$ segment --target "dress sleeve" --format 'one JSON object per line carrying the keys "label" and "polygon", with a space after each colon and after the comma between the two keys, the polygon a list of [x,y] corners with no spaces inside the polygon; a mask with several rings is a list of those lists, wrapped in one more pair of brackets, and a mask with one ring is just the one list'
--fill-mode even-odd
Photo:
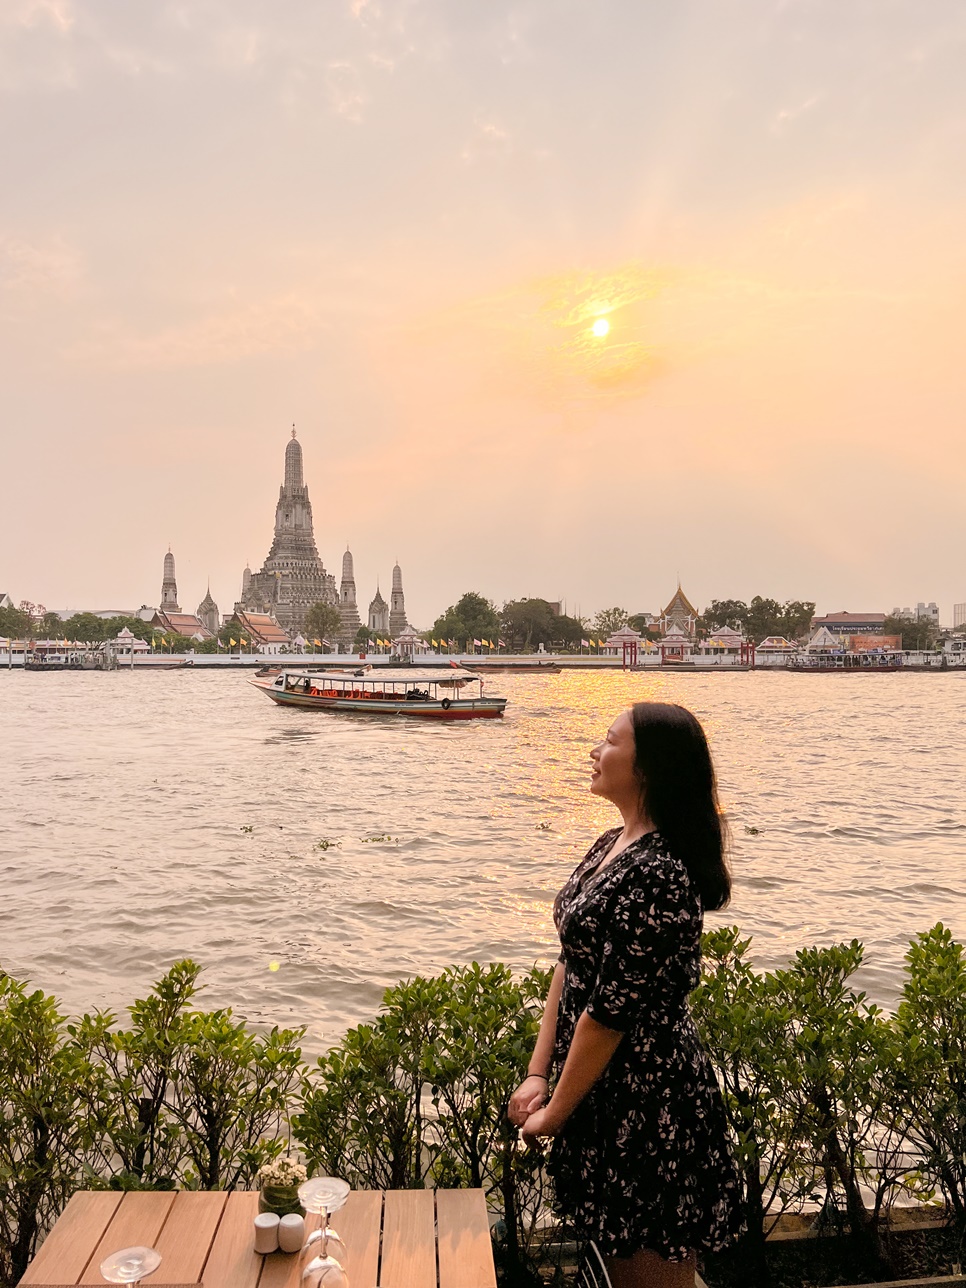
{"label": "dress sleeve", "polygon": [[695,915],[687,875],[679,869],[661,864],[628,872],[618,886],[604,920],[604,934],[597,980],[586,1007],[587,1014],[604,1026],[622,1032],[630,1030],[644,1013],[662,1010],[681,973],[680,962],[682,938]]}

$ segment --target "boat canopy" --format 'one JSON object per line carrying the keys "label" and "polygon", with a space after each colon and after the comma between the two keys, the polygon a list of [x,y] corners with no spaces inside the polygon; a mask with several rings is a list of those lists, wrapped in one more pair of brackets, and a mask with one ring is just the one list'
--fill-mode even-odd
{"label": "boat canopy", "polygon": [[346,683],[358,688],[367,685],[375,685],[383,688],[389,684],[407,686],[432,684],[443,687],[458,688],[471,683],[481,683],[481,677],[473,674],[453,674],[453,672],[404,674],[392,673],[386,674],[376,670],[369,670],[363,675],[358,675],[351,672],[316,671],[299,668],[286,669],[283,671],[287,678],[298,678],[305,677],[315,681],[323,680],[327,683]]}

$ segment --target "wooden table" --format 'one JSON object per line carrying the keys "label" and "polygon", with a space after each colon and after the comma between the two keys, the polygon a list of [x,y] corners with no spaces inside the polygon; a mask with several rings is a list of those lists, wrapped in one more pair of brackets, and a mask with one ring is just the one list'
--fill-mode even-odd
{"label": "wooden table", "polygon": [[[254,1253],[252,1222],[259,1202],[257,1192],[82,1192],[75,1193],[20,1281],[24,1285],[104,1284],[97,1267],[107,1254],[130,1245],[147,1244],[162,1253],[162,1266],[143,1284],[203,1284],[205,1288],[298,1288],[304,1260],[300,1255]],[[495,1288],[496,1282],[485,1204],[481,1190],[353,1191],[331,1222],[346,1244],[351,1288]],[[306,1228],[317,1227],[320,1218],[309,1216]]]}

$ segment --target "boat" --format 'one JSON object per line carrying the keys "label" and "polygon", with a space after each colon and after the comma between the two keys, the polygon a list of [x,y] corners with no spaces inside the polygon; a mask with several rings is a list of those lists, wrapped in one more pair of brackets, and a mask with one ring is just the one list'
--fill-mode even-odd
{"label": "boat", "polygon": [[24,662],[24,670],[32,672],[46,672],[104,670],[116,669],[117,664],[115,655],[106,647],[96,648],[84,648],[70,646],[60,650],[38,647],[27,653]]}
{"label": "boat", "polygon": [[471,663],[467,662],[460,663],[464,669],[475,672],[496,673],[532,673],[537,672],[549,674],[561,674],[562,668],[559,664],[551,662],[515,662],[492,660],[475,660]]}
{"label": "boat", "polygon": [[826,674],[830,673],[845,674],[881,674],[903,670],[901,654],[894,652],[878,653],[855,654],[849,653],[806,655],[798,655],[789,659],[784,669],[791,672],[811,674]]}
{"label": "boat", "polygon": [[[502,717],[508,699],[484,695],[482,677],[460,674],[381,675],[283,669],[276,677],[249,677],[248,682],[280,705],[319,710],[360,712],[366,714],[388,714],[452,720]],[[479,685],[478,696],[461,697],[461,690],[469,685]]]}

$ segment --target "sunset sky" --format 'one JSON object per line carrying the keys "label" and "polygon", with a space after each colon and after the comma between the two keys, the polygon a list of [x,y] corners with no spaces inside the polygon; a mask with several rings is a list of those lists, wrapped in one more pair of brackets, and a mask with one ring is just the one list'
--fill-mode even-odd
{"label": "sunset sky", "polygon": [[286,437],[297,423],[323,561],[337,575],[349,542],[363,607],[401,561],[411,621],[422,627],[469,588],[497,600],[540,594],[587,615],[613,604],[657,612],[680,578],[692,601],[760,595],[816,599],[820,610],[881,610],[935,598],[947,623],[966,594],[966,330],[966,6],[959,0],[175,0],[5,0],[0,10],[0,469],[3,473],[0,590],[56,608],[129,608],[158,602],[163,552],[174,549],[182,606],[193,611],[209,581],[223,612],[237,599],[244,562],[260,567],[269,547]]}

